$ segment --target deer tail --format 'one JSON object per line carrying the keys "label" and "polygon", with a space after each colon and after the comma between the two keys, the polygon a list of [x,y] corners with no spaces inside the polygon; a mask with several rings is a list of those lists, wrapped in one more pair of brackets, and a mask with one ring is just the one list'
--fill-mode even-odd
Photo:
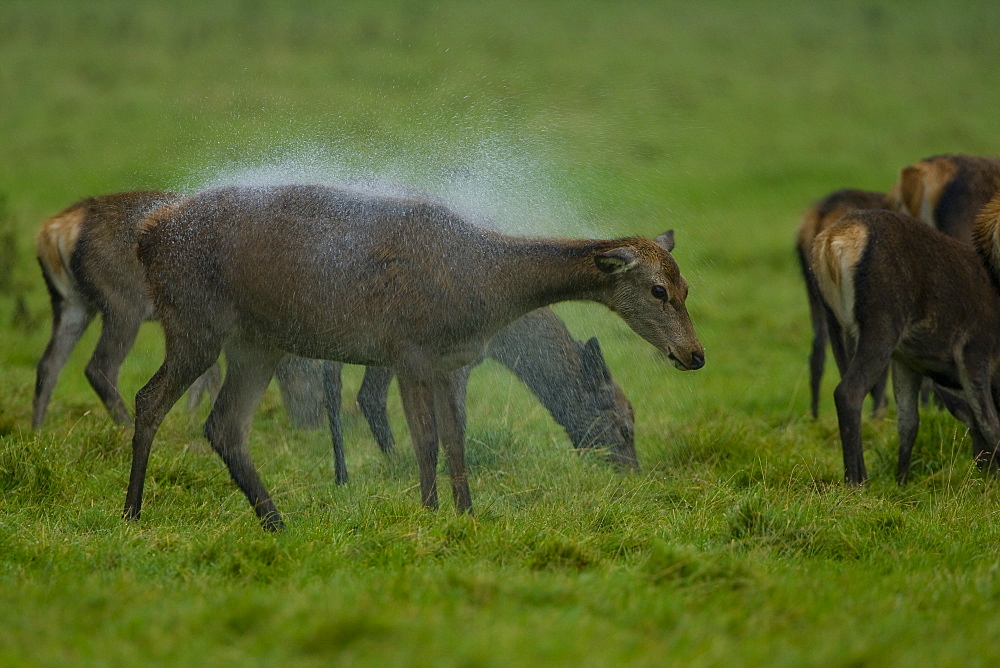
{"label": "deer tail", "polygon": [[72,271],[72,258],[86,218],[86,207],[75,205],[47,220],[41,225],[36,238],[36,254],[46,280],[53,290],[65,297],[74,291],[73,286],[75,282]]}

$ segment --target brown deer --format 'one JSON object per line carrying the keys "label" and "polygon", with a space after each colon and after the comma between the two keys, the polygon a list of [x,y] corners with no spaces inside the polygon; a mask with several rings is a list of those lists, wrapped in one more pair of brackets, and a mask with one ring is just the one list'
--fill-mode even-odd
{"label": "brown deer", "polygon": [[[814,418],[818,417],[820,390],[826,355],[826,345],[829,340],[838,369],[843,373],[847,364],[845,352],[838,337],[829,338],[827,311],[815,279],[811,265],[812,244],[816,236],[839,220],[846,213],[857,210],[886,208],[886,194],[856,189],[840,189],[828,195],[814,204],[804,215],[798,231],[795,248],[806,289],[813,336],[809,361],[810,367],[811,413]],[[873,414],[879,415],[883,412],[886,401],[885,394],[888,372],[888,368],[871,390],[873,403]]]}
{"label": "brown deer", "polygon": [[[134,343],[141,323],[153,317],[152,306],[144,293],[143,268],[135,254],[138,223],[145,215],[180,196],[166,191],[136,191],[90,198],[77,202],[42,224],[37,235],[36,253],[50,297],[53,316],[52,335],[38,365],[33,404],[33,428],[41,428],[59,374],[76,344],[96,314],[102,314],[102,330],[95,350],[85,370],[88,380],[116,423],[127,424],[131,419],[117,385],[121,365]],[[218,368],[213,366],[191,395],[196,399],[203,389],[214,390],[220,384]]]}
{"label": "brown deer", "polygon": [[[487,343],[484,355],[501,363],[529,388],[568,434],[574,447],[580,449],[607,448],[611,461],[628,468],[638,468],[634,445],[634,418],[631,404],[611,376],[596,338],[592,338],[584,344],[574,340],[563,322],[548,307],[529,312],[502,330]],[[367,367],[357,401],[381,450],[390,453],[394,447],[394,439],[386,413],[386,399],[393,372],[383,367]],[[340,405],[334,397],[332,407]],[[334,391],[339,392],[339,383]]]}
{"label": "brown deer", "polygon": [[[505,366],[527,385],[568,433],[577,449],[607,449],[610,460],[623,468],[638,469],[638,462],[634,445],[634,416],[631,404],[611,377],[596,337],[583,344],[572,339],[564,323],[547,307],[526,314],[497,334],[487,345],[485,353]],[[342,395],[341,364],[287,356],[278,370],[294,359],[299,369],[291,375],[298,381],[291,385],[318,387],[310,396],[286,397],[286,405],[293,403],[321,413],[325,405],[333,444],[335,479],[339,485],[348,481],[340,408]],[[386,402],[393,371],[384,367],[368,366],[356,400],[382,453],[391,453],[394,448],[394,439],[387,417]],[[471,366],[457,372],[458,393],[463,404]],[[283,395],[289,382],[285,380],[281,386]]]}
{"label": "brown deer", "polygon": [[946,154],[930,157],[903,168],[888,197],[888,207],[918,219],[963,242],[971,245],[973,224],[980,211],[1000,190],[1000,159],[965,155]]}
{"label": "brown deer", "polygon": [[163,418],[185,389],[226,350],[228,363],[225,381],[207,422],[205,433],[267,530],[281,529],[283,522],[249,455],[246,438],[254,410],[279,360],[286,354],[392,368],[396,373],[419,468],[422,502],[437,508],[436,470],[439,439],[446,453],[456,508],[464,512],[473,509],[464,460],[464,414],[456,373],[479,357],[489,339],[510,323],[533,310],[562,300],[585,299],[605,304],[681,369],[699,369],[705,358],[685,306],[688,287],[671,255],[672,234],[657,239],[573,240],[509,236],[474,225],[444,204],[419,198],[384,196],[324,186],[288,186],[268,188],[223,188],[206,191],[157,210],[142,223],[138,249],[165,334],[165,361],[137,396],[132,465],[124,511],[125,518],[139,518],[151,443]]}
{"label": "brown deer", "polygon": [[896,478],[901,484],[907,480],[913,444],[919,427],[918,398],[921,380],[925,375],[960,399],[948,407],[970,427],[976,463],[991,463],[1000,439],[997,404],[1000,375],[1000,282],[998,254],[1000,209],[999,203],[977,222],[975,249],[905,215],[889,211],[858,211],[846,214],[838,223],[816,236],[813,247],[813,267],[822,296],[836,319],[830,335],[840,335],[852,357],[834,394],[843,449],[846,482],[859,485],[867,479],[863,456],[860,425],[861,403],[891,361],[894,393],[898,408],[899,459]]}

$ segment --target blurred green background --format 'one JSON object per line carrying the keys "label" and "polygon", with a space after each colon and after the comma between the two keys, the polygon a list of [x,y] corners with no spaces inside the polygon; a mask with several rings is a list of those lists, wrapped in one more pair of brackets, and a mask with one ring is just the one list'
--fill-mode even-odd
{"label": "blurred green background", "polygon": [[[799,217],[812,202],[838,187],[888,190],[902,166],[940,152],[1000,155],[996,108],[1000,108],[1000,5],[991,2],[555,1],[480,3],[404,1],[350,2],[5,0],[0,7],[0,590],[0,664],[221,662],[497,665],[521,662],[719,665],[723,663],[977,664],[995,659],[998,496],[992,481],[970,471],[964,428],[932,410],[925,419],[910,488],[894,487],[894,420],[866,425],[871,489],[845,491],[828,374],[821,420],[808,420],[806,305],[791,247]],[[117,521],[129,461],[128,433],[112,429],[81,373],[97,334],[90,331],[62,375],[45,432],[29,433],[34,367],[48,337],[48,301],[32,253],[38,223],[81,197],[139,188],[196,189],[225,182],[334,181],[351,175],[405,181],[491,213],[509,231],[586,237],[677,232],[676,256],[692,287],[688,305],[708,355],[705,370],[675,373],[622,323],[592,304],[559,307],[577,337],[599,335],[613,374],[635,406],[641,474],[624,478],[584,458],[570,458],[566,437],[520,385],[488,366],[474,376],[468,412],[477,519],[421,513],[399,403],[390,403],[402,461],[382,463],[352,402],[345,405],[352,486],[333,490],[325,436],[290,431],[274,391],[265,398],[251,442],[293,530],[277,539],[260,535],[245,502],[197,434],[204,415],[171,414],[154,447],[148,507],[138,527]],[[123,370],[122,391],[132,397],[162,360],[160,333],[150,324]]]}

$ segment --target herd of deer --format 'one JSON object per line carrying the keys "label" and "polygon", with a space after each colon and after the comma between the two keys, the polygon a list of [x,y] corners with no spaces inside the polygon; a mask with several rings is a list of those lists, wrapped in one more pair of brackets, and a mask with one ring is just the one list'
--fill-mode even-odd
{"label": "herd of deer", "polygon": [[[165,334],[165,361],[137,395],[131,471],[123,516],[139,517],[151,443],[163,418],[186,390],[192,406],[206,389],[214,402],[203,431],[267,530],[279,530],[284,524],[250,457],[246,442],[254,411],[274,375],[294,425],[315,427],[327,412],[338,484],[347,481],[340,417],[342,363],[367,366],[357,400],[382,451],[392,451],[393,439],[386,416],[386,394],[395,373],[418,464],[422,502],[437,507],[436,473],[439,442],[445,451],[455,504],[463,513],[472,507],[464,459],[466,386],[471,368],[488,355],[512,371],[546,406],[577,448],[602,448],[621,467],[637,468],[631,405],[611,376],[596,339],[578,343],[548,306],[569,299],[603,303],[683,371],[701,368],[706,359],[686,309],[687,284],[671,254],[675,237],[578,240],[511,236],[431,196],[408,192],[389,193],[356,185],[339,186],[223,187],[188,196],[160,191],[122,193],[82,200],[42,224],[36,249],[53,308],[53,334],[38,366],[32,425],[41,427],[58,374],[89,322],[99,313],[103,329],[85,374],[116,423],[132,421],[117,386],[118,373],[143,321],[157,318]],[[838,190],[812,207],[800,227],[797,248],[809,299],[814,335],[811,362],[812,415],[816,415],[827,340],[843,377],[834,392],[848,483],[865,482],[860,426],[862,402],[870,392],[880,412],[891,364],[899,433],[898,481],[905,482],[919,420],[918,399],[923,382],[930,385],[945,406],[970,429],[976,463],[992,466],[1000,438],[1000,186],[1000,160],[945,154],[906,167],[890,193]],[[221,386],[218,359],[225,350],[226,372]]]}
{"label": "herd of deer", "polygon": [[816,415],[825,344],[828,338],[842,377],[834,392],[847,482],[859,485],[866,480],[860,425],[863,400],[871,392],[877,413],[883,407],[887,372],[891,366],[899,437],[898,482],[906,482],[919,422],[918,406],[922,383],[930,385],[945,407],[969,428],[976,464],[994,469],[1000,431],[1000,160],[962,155],[938,155],[904,168],[889,194],[850,190],[837,191],[819,202],[807,213],[799,231],[797,249],[808,294],[814,334],[811,362],[812,412]]}

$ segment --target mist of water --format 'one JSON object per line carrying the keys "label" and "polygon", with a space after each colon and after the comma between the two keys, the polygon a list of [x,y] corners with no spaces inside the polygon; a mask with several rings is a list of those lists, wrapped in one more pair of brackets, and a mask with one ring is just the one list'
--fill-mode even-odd
{"label": "mist of water", "polygon": [[491,219],[490,224],[508,233],[541,236],[593,237],[601,235],[585,222],[589,217],[556,180],[557,169],[541,140],[512,139],[495,135],[488,135],[465,141],[422,140],[420,148],[402,145],[359,147],[345,143],[329,143],[313,136],[281,140],[263,150],[249,151],[245,157],[224,160],[188,171],[178,189],[187,193],[222,186],[261,187],[292,184],[318,184],[349,187],[366,192],[391,196],[412,194],[415,190],[444,201],[473,220]]}

